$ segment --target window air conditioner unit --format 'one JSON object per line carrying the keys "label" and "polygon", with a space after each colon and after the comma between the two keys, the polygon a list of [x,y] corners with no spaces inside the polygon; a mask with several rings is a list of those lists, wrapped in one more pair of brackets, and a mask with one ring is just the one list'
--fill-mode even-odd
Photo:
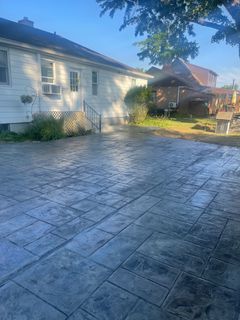
{"label": "window air conditioner unit", "polygon": [[171,109],[176,109],[177,107],[177,103],[175,102],[169,102],[168,106],[170,110]]}
{"label": "window air conditioner unit", "polygon": [[61,87],[59,85],[47,84],[43,84],[42,87],[42,93],[46,95],[60,95],[61,93]]}

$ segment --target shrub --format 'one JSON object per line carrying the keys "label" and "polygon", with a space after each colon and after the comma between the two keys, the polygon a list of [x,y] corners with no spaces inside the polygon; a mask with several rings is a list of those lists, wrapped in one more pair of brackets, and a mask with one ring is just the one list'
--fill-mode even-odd
{"label": "shrub", "polygon": [[130,122],[132,122],[137,123],[142,122],[146,119],[148,111],[147,107],[143,106],[135,106],[135,107],[131,109],[131,113],[129,113],[129,118]]}
{"label": "shrub", "polygon": [[0,132],[0,142],[19,142],[27,140],[27,137],[26,136],[22,134],[18,134],[13,132]]}
{"label": "shrub", "polygon": [[35,140],[46,141],[59,139],[63,137],[64,137],[64,121],[62,118],[58,119],[56,119],[52,116],[38,115],[34,117],[33,121],[29,127],[26,132],[26,134],[30,139]]}
{"label": "shrub", "polygon": [[128,108],[130,119],[130,121],[135,122],[135,123],[144,121],[147,115],[148,111],[148,107],[151,102],[151,94],[152,90],[150,88],[144,87],[136,87],[131,89],[130,89],[126,95],[124,101],[126,105]]}

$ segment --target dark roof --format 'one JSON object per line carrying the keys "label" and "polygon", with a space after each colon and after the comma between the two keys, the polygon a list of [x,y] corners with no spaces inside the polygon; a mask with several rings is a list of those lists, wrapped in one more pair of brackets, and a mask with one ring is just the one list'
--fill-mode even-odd
{"label": "dark roof", "polygon": [[210,69],[203,67],[193,64],[191,64],[187,62],[184,63],[188,66],[188,68],[194,73],[198,71],[198,70],[201,71],[205,71],[210,72],[215,75],[218,76],[218,74],[214,71]]}
{"label": "dark roof", "polygon": [[[152,67],[146,72],[154,75],[154,79],[150,79],[149,82],[150,85],[155,86],[168,86],[166,87],[173,86],[184,86],[193,87],[194,85],[191,81],[174,73],[163,70],[153,67]],[[152,68],[153,68],[155,69],[153,70]]]}
{"label": "dark roof", "polygon": [[30,26],[28,26],[8,20],[0,18],[0,38],[8,39],[46,49],[50,49],[60,53],[88,60],[97,63],[103,64],[110,67],[120,68],[126,71],[135,72],[144,76],[148,77],[148,75],[124,64],[101,54],[78,44],[73,42],[54,33],[47,32]]}
{"label": "dark roof", "polygon": [[155,76],[153,75],[159,74],[159,72],[163,71],[161,69],[154,66],[153,66],[146,72],[149,74]]}

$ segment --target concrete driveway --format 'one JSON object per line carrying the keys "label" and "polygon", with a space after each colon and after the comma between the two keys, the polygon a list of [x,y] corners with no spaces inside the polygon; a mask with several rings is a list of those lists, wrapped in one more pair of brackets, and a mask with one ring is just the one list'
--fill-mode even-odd
{"label": "concrete driveway", "polygon": [[240,150],[232,148],[180,140],[163,139],[139,132],[134,128],[113,134],[89,136],[47,143],[1,144],[0,150],[0,320],[60,320],[64,319],[75,320],[193,320],[237,320],[239,312],[240,270]]}

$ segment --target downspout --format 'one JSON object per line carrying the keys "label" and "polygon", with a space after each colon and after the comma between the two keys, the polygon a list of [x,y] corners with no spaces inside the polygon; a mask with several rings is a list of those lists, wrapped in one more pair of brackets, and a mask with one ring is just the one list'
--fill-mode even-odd
{"label": "downspout", "polygon": [[41,71],[41,56],[38,52],[37,54],[37,58],[38,70],[38,86],[37,90],[38,104],[38,108],[40,114],[41,112],[41,100],[42,88],[41,84],[42,86]]}
{"label": "downspout", "polygon": [[178,108],[180,101],[180,90],[186,87],[184,86],[178,86],[177,97],[177,102],[176,100],[177,106]]}

